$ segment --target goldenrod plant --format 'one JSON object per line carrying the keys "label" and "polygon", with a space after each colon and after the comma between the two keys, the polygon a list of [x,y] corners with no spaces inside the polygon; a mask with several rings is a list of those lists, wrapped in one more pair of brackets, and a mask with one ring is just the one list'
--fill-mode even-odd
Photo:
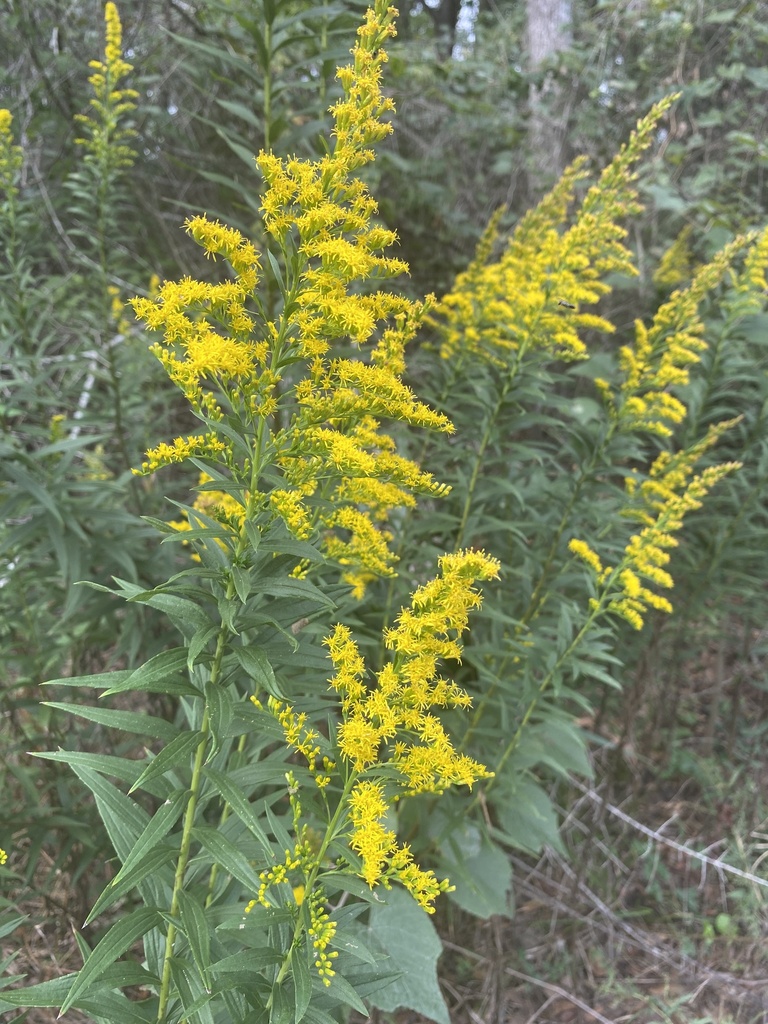
{"label": "goldenrod plant", "polygon": [[[741,430],[740,409],[721,404],[723,415],[689,429],[688,391],[693,389],[715,333],[704,310],[720,308],[734,327],[763,303],[761,280],[766,261],[763,235],[735,238],[660,305],[650,324],[636,322],[633,338],[591,307],[622,278],[637,275],[623,221],[638,209],[636,164],[672,101],[670,97],[640,122],[628,143],[577,203],[576,195],[587,170],[578,159],[539,206],[524,217],[504,244],[500,237],[500,214],[491,222],[472,263],[430,313],[435,348],[423,348],[414,370],[423,381],[435,381],[432,403],[450,412],[457,432],[447,444],[433,438],[422,449],[422,458],[453,490],[425,521],[408,516],[398,540],[402,562],[421,573],[428,550],[479,544],[500,559],[503,569],[474,625],[460,677],[476,700],[466,724],[454,721],[463,750],[495,770],[481,801],[469,797],[477,816],[468,824],[466,799],[453,797],[436,808],[428,838],[418,824],[424,808],[407,810],[414,843],[437,849],[439,864],[467,881],[454,895],[466,909],[482,914],[510,911],[504,886],[511,881],[497,842],[536,852],[546,843],[558,847],[557,818],[543,782],[548,774],[590,773],[586,739],[572,723],[576,713],[591,713],[590,697],[621,685],[622,660],[616,640],[625,622],[634,630],[673,611],[674,554],[683,522],[724,477],[737,479],[743,458],[727,437]],[[388,583],[384,615],[399,605],[400,579]],[[492,862],[501,882],[494,891],[482,882]],[[718,464],[711,461],[714,448],[727,453]],[[472,864],[460,853],[476,849]]]}
{"label": "goldenrod plant", "polygon": [[[69,129],[68,145],[58,139],[55,171],[40,181],[45,142],[35,135],[34,100],[0,112],[0,646],[1,656],[0,715],[3,725],[0,783],[6,795],[5,828],[26,855],[18,876],[30,885],[47,860],[51,871],[70,872],[75,887],[88,875],[94,859],[103,862],[108,843],[67,769],[51,766],[43,773],[27,757],[28,751],[96,742],[98,728],[39,705],[41,682],[65,672],[77,675],[112,663],[135,664],[170,642],[139,606],[118,609],[99,593],[76,585],[83,578],[107,583],[114,572],[146,586],[160,568],[153,531],[135,514],[140,485],[128,471],[145,445],[146,420],[161,421],[165,414],[153,398],[154,359],[146,352],[145,338],[114,293],[143,284],[144,277],[125,256],[135,216],[125,203],[130,100],[114,77],[128,73],[120,54],[120,22],[113,5],[106,9],[107,50],[80,95],[72,77],[72,101],[91,116]],[[156,511],[157,499],[142,491],[144,509]],[[62,813],[50,814],[50,799],[55,799]],[[85,146],[75,143],[76,134],[88,138]],[[129,287],[121,274],[137,282]]]}
{"label": "goldenrod plant", "polygon": [[[469,611],[481,602],[475,583],[498,576],[499,562],[474,549],[444,555],[436,578],[419,586],[383,639],[391,655],[374,677],[368,670],[348,627],[332,623],[337,598],[362,593],[370,579],[395,572],[387,520],[392,509],[412,505],[417,492],[439,497],[446,488],[398,452],[381,421],[450,432],[450,421],[418,400],[402,380],[405,346],[424,315],[424,306],[378,286],[407,267],[386,253],[395,236],[375,223],[376,204],[356,172],[373,158],[372,146],[391,130],[379,82],[396,11],[377,1],[367,12],[348,66],[337,71],[344,95],[332,108],[334,128],[327,155],[313,162],[262,152],[257,159],[265,181],[261,210],[272,247],[261,253],[240,232],[203,216],[190,217],[185,227],[211,260],[221,260],[228,273],[216,284],[186,277],[161,284],[156,298],[135,299],[135,313],[160,336],[151,348],[201,424],[200,431],[159,443],[148,452],[139,476],[190,460],[203,474],[200,495],[177,523],[157,525],[198,561],[150,591],[120,579],[113,594],[167,613],[185,640],[137,668],[57,680],[56,685],[101,690],[100,705],[49,703],[94,723],[151,738],[144,760],[72,751],[43,755],[69,764],[93,794],[121,866],[93,907],[87,924],[120,902],[123,912],[92,950],[83,939],[84,967],[76,974],[8,996],[9,1003],[76,1008],[97,1020],[306,1020],[329,1021],[339,1004],[365,1011],[358,990],[381,976],[354,920],[367,903],[386,903],[386,890],[400,884],[426,912],[451,882],[416,864],[408,845],[397,840],[397,807],[403,798],[471,786],[490,775],[481,763],[455,749],[438,713],[471,703],[463,689],[441,674],[441,662],[460,658]],[[152,692],[179,698],[176,721],[107,706],[109,696]],[[264,277],[281,297],[271,318],[262,299]],[[137,1003],[122,991],[138,983],[148,995]],[[143,941],[142,961],[119,959]],[[126,794],[107,778],[130,784]],[[346,907],[349,892],[363,901]]]}
{"label": "goldenrod plant", "polygon": [[[120,22],[114,5],[107,5],[105,23],[107,40],[103,60],[94,62],[90,83],[92,112],[79,123],[84,145],[73,144],[76,168],[55,193],[70,202],[66,211],[53,210],[53,232],[48,207],[32,186],[22,147],[14,143],[14,129],[22,134],[8,110],[0,113],[0,236],[4,253],[0,307],[0,350],[3,366],[0,513],[5,528],[0,533],[1,633],[15,679],[37,683],[70,661],[74,670],[89,658],[87,648],[104,624],[124,653],[146,642],[135,615],[121,616],[122,630],[98,598],[74,584],[84,577],[109,579],[106,565],[120,563],[123,576],[138,579],[148,532],[137,518],[140,490],[129,471],[138,457],[150,393],[150,367],[140,331],[130,324],[119,298],[126,259],[120,255],[125,234],[124,179],[131,157],[129,124],[133,93],[118,86],[129,69],[120,54]],[[27,642],[32,633],[54,634],[54,642],[34,650]],[[141,400],[132,386],[138,374],[144,384]]]}
{"label": "goldenrod plant", "polygon": [[[632,672],[633,691],[627,706],[646,701],[651,710],[637,741],[651,745],[663,736],[665,742],[675,737],[680,729],[681,695],[687,684],[683,664],[706,644],[716,651],[717,664],[724,667],[734,658],[751,659],[765,615],[766,537],[764,498],[766,483],[768,384],[763,341],[768,323],[765,278],[768,261],[768,233],[764,228],[749,248],[739,269],[730,272],[723,294],[704,296],[702,325],[705,344],[700,351],[700,366],[678,393],[689,411],[681,426],[681,441],[686,446],[728,417],[736,421],[718,443],[718,452],[744,465],[719,486],[686,531],[688,542],[674,553],[678,563],[674,596],[675,614],[669,622],[658,623],[640,666]],[[715,735],[722,737],[730,753],[736,743],[746,676],[740,672],[729,687],[722,667],[712,692],[701,699],[700,713],[706,722],[703,754],[710,756]],[[628,664],[635,664],[637,641],[627,637]],[[664,667],[664,700],[658,692],[661,663]],[[688,277],[697,275],[689,253]]]}

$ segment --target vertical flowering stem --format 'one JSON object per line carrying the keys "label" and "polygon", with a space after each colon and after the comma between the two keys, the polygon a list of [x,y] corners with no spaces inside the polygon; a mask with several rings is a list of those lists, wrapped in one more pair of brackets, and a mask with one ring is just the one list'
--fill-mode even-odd
{"label": "vertical flowering stem", "polygon": [[[169,912],[170,919],[167,928],[159,997],[157,1021],[161,1023],[165,1020],[171,982],[171,966],[176,936],[176,927],[172,919],[178,915],[179,895],[184,886],[184,878],[191,848],[192,830],[195,824],[197,805],[202,777],[202,769],[209,738],[209,716],[205,708],[200,729],[201,737],[195,755],[190,786],[190,794],[184,817],[180,848],[175,870],[172,896]],[[223,643],[219,642],[218,649],[223,651]],[[224,631],[219,634],[221,642]]]}
{"label": "vertical flowering stem", "polygon": [[[85,136],[76,140],[85,150],[84,169],[72,176],[69,183],[81,209],[90,210],[95,207],[95,221],[90,235],[95,243],[95,260],[99,276],[101,333],[112,335],[109,339],[102,338],[100,348],[108,366],[113,403],[116,445],[125,470],[130,470],[133,461],[128,449],[123,414],[122,388],[116,358],[116,343],[119,339],[122,304],[118,297],[118,289],[110,284],[114,275],[113,259],[115,227],[122,173],[133,164],[135,153],[127,141],[135,136],[135,131],[125,125],[125,116],[136,107],[137,91],[120,87],[121,80],[133,69],[122,57],[122,27],[116,6],[111,0],[105,6],[105,48],[103,60],[92,60],[89,81],[93,91],[91,114],[76,116]],[[140,491],[133,480],[130,486],[136,507],[141,508]]]}
{"label": "vertical flowering stem", "polygon": [[12,114],[4,107],[0,112],[0,230],[5,237],[5,253],[11,274],[15,319],[23,353],[32,353],[32,334],[23,271],[23,259],[19,244],[20,239],[19,220],[19,178],[23,162],[22,148],[14,144],[12,130]]}

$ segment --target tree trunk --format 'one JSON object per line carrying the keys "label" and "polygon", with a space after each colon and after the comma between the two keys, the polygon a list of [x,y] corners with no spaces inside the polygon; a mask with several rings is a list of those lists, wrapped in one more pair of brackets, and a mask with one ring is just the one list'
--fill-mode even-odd
{"label": "tree trunk", "polygon": [[456,40],[456,30],[461,8],[461,0],[439,0],[438,4],[425,4],[424,9],[431,18],[435,29],[437,57],[444,62],[451,58]]}
{"label": "tree trunk", "polygon": [[[565,140],[567,112],[561,114],[562,100],[559,88],[548,75],[540,85],[532,84],[529,92],[530,114],[529,143],[531,155],[531,184],[533,193],[541,193],[542,187],[557,179],[565,166]],[[571,21],[571,0],[526,0],[528,42],[531,70],[535,72],[554,55],[567,48],[572,42]]]}

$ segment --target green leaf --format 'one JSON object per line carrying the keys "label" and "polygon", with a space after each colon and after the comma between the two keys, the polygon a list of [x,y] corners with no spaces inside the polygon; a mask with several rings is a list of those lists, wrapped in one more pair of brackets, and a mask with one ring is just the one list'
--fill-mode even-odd
{"label": "green leaf", "polygon": [[443,845],[439,862],[441,873],[447,876],[456,889],[449,893],[449,898],[464,910],[484,920],[496,915],[514,917],[514,909],[512,902],[512,869],[508,855],[488,837],[471,821],[465,820],[452,831]]}
{"label": "green leaf", "polygon": [[189,796],[189,791],[183,790],[174,793],[157,811],[136,842],[118,874],[109,884],[114,887],[119,884],[121,876],[139,863],[146,853],[155,847],[167,834],[177,821],[186,806]]}
{"label": "green leaf", "polygon": [[75,1002],[79,996],[85,994],[111,964],[157,923],[159,913],[153,908],[139,908],[119,920],[97,945],[79,973],[61,1007],[60,1015],[64,1014]]}
{"label": "green leaf", "polygon": [[11,1006],[54,1007],[61,1006],[66,999],[78,975],[74,973],[48,981],[12,990],[3,990],[0,994],[0,1007],[4,1004]]}
{"label": "green leaf", "polygon": [[211,965],[210,971],[213,976],[222,973],[227,973],[240,971],[257,972],[268,966],[274,966],[281,963],[283,959],[283,955],[271,947],[264,947],[239,951]]}
{"label": "green leaf", "polygon": [[243,792],[239,789],[230,776],[206,766],[204,770],[205,776],[210,780],[234,813],[246,826],[262,847],[268,859],[272,854],[272,847],[251,804]]}
{"label": "green leaf", "polygon": [[187,670],[191,672],[196,660],[207,644],[219,631],[217,626],[209,625],[208,627],[200,629],[196,632],[190,641],[187,651]]}
{"label": "green leaf", "polygon": [[[245,121],[260,132],[263,131],[263,119],[257,116],[251,107],[244,104],[216,97],[216,102],[225,109],[241,119]],[[260,33],[256,40],[261,52],[261,45],[259,45]],[[263,61],[262,66],[268,65],[268,61]]]}
{"label": "green leaf", "polygon": [[154,877],[158,875],[162,867],[179,852],[170,846],[158,846],[145,853],[144,857],[131,865],[130,870],[126,870],[124,866],[119,873],[102,892],[88,916],[85,923],[89,924],[105,910],[133,889],[138,887],[139,883],[150,875]]}
{"label": "green leaf", "polygon": [[94,795],[101,817],[104,822],[113,845],[121,861],[125,862],[139,837],[149,823],[149,815],[140,806],[95,772],[84,766],[73,762],[72,769]]}
{"label": "green leaf", "polygon": [[281,268],[279,263],[268,247],[266,247],[265,252],[273,274],[276,281],[282,294],[285,295],[286,291]]}
{"label": "green leaf", "polygon": [[386,905],[372,907],[370,913],[369,938],[381,945],[389,958],[386,966],[401,970],[401,976],[369,997],[371,1004],[389,1013],[401,1008],[408,1008],[440,1024],[450,1024],[448,1011],[438,985],[436,966],[442,951],[442,945],[429,916],[409,894],[398,888],[394,888],[386,894]]}
{"label": "green leaf", "polygon": [[85,998],[78,1001],[77,1008],[89,1013],[96,1019],[108,1024],[155,1024],[157,1017],[157,999],[146,999],[139,1003],[126,997],[122,992],[103,991],[93,998]]}
{"label": "green leaf", "polygon": [[277,699],[286,700],[287,697],[278,684],[272,666],[264,653],[257,646],[237,646],[232,649],[237,660],[250,679],[254,682],[257,692],[262,689]]}
{"label": "green leaf", "polygon": [[44,686],[63,686],[101,689],[118,685],[133,674],[133,670],[120,670],[122,671],[100,673],[86,676],[60,678],[44,682]]}
{"label": "green leaf", "polygon": [[525,731],[511,760],[511,767],[519,771],[541,764],[546,764],[562,777],[567,777],[570,772],[592,779],[593,774],[584,735],[577,726],[558,717],[549,716],[545,720],[530,727]]}
{"label": "green leaf", "polygon": [[315,585],[306,580],[287,578],[276,578],[263,581],[262,591],[274,597],[286,597],[299,601],[310,600],[330,610],[335,609],[335,603]]}
{"label": "green leaf", "polygon": [[169,741],[178,735],[178,728],[171,723],[146,714],[102,708],[94,708],[81,705],[56,702],[41,702],[46,706],[65,711],[71,714],[110,728]]}
{"label": "green leaf", "polygon": [[233,565],[231,568],[231,578],[235,588],[236,593],[242,604],[246,603],[253,587],[253,581],[249,571],[239,566]]}
{"label": "green leaf", "polygon": [[193,601],[171,594],[161,592],[147,591],[131,582],[114,578],[120,589],[119,592],[126,600],[138,602],[157,609],[167,615],[182,635],[189,639],[200,629],[211,625],[211,621],[204,611]]}
{"label": "green leaf", "polygon": [[171,963],[172,978],[180,994],[183,1011],[183,1018],[190,1024],[214,1024],[214,1020],[211,1006],[212,994],[204,989],[200,979],[192,964],[180,957],[174,957]]}
{"label": "green leaf", "polygon": [[59,525],[64,526],[64,521],[54,498],[31,476],[20,467],[17,462],[9,459],[4,462],[3,471],[22,489],[26,491],[36,499],[52,516]]}
{"label": "green leaf", "polygon": [[291,848],[292,845],[290,836],[280,821],[273,813],[270,807],[265,805],[265,813],[271,830],[276,840],[279,850],[285,850]]}
{"label": "green leaf", "polygon": [[133,783],[140,773],[141,763],[134,760],[107,755],[92,754],[75,751],[58,751],[54,752],[33,752],[33,756],[43,759],[64,763],[72,766],[76,764],[96,771],[102,774],[107,774],[126,782]]}
{"label": "green leaf", "polygon": [[211,734],[214,740],[214,745],[208,759],[210,760],[220,747],[221,741],[228,735],[233,715],[233,703],[232,696],[228,688],[219,684],[208,682],[205,687],[206,704],[209,715]]}
{"label": "green leaf", "polygon": [[307,949],[303,946],[294,946],[291,951],[291,967],[293,975],[295,1003],[294,1022],[298,1024],[303,1019],[311,1000],[312,984],[310,970],[307,960]]}
{"label": "green leaf", "polygon": [[513,846],[531,853],[538,854],[544,846],[548,845],[562,854],[566,854],[559,833],[557,816],[550,799],[544,790],[530,779],[510,774],[504,777],[492,792],[493,804],[496,809],[500,826],[497,837]]}
{"label": "green leaf", "polygon": [[192,829],[192,835],[207,851],[212,857],[214,862],[219,865],[229,874],[235,878],[251,892],[257,892],[261,883],[258,876],[242,852],[228,839],[212,827],[200,826]]}
{"label": "green leaf", "polygon": [[[179,647],[158,654],[139,667],[125,679],[111,687],[103,696],[130,690],[161,693],[172,692],[168,688],[168,683],[172,681],[171,677],[175,676],[185,670],[187,662],[187,648]],[[195,695],[198,691],[188,684],[185,691]]]}
{"label": "green leaf", "polygon": [[210,933],[209,926],[202,908],[194,898],[184,891],[180,891],[178,895],[181,924],[190,946],[191,952],[205,987],[209,989],[208,968],[210,961]]}
{"label": "green leaf", "polygon": [[203,733],[193,731],[182,733],[160,751],[158,755],[151,759],[129,791],[133,792],[137,789],[144,787],[145,783],[163,775],[167,772],[177,767],[189,765],[189,759],[203,740]]}

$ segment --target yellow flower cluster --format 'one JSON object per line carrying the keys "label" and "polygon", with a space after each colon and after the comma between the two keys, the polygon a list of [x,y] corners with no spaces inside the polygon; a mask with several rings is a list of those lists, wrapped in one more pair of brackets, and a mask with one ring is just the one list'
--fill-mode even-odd
{"label": "yellow flower cluster", "polygon": [[745,243],[745,238],[738,238],[718,252],[713,261],[699,269],[689,287],[675,292],[658,310],[648,329],[639,319],[635,324],[635,340],[632,346],[623,346],[619,352],[621,382],[616,390],[605,380],[598,378],[595,383],[607,405],[614,429],[628,432],[643,431],[662,437],[671,437],[674,425],[683,422],[687,409],[681,400],[669,392],[669,388],[687,384],[689,380],[689,366],[699,362],[707,344],[702,337],[704,325],[698,310],[703,298],[714,289],[730,267],[735,256]]}
{"label": "yellow flower cluster", "polygon": [[692,275],[692,255],[689,244],[692,231],[692,224],[686,224],[674,241],[665,251],[653,276],[654,283],[660,288],[673,287],[689,280]]}
{"label": "yellow flower cluster", "polygon": [[7,855],[6,851],[0,848],[0,866],[4,865],[7,861]]}
{"label": "yellow flower cluster", "polygon": [[12,124],[12,116],[9,110],[0,107],[0,193],[4,194],[8,201],[12,201],[18,194],[18,179],[23,160],[22,148],[13,143]]}
{"label": "yellow flower cluster", "polygon": [[[303,712],[297,714],[291,706],[270,696],[268,703],[267,710],[275,717],[282,727],[286,743],[305,758],[318,788],[322,789],[329,785],[331,778],[329,774],[337,766],[329,757],[323,756],[321,761],[320,733],[308,726],[308,716]],[[251,702],[260,709],[264,708],[258,698],[251,696]]]}
{"label": "yellow flower cluster", "polygon": [[142,465],[142,473],[148,473],[152,472],[163,466],[175,462],[180,462],[193,457],[206,457],[215,458],[217,454],[225,450],[225,445],[215,434],[209,433],[204,435],[194,435],[184,438],[178,437],[171,444],[162,443],[154,449],[147,453],[148,458]]}
{"label": "yellow flower cluster", "polygon": [[474,354],[500,367],[514,365],[526,351],[542,348],[558,358],[572,360],[586,357],[586,349],[578,333],[582,329],[613,331],[613,325],[602,317],[580,311],[581,306],[595,303],[610,288],[602,279],[609,273],[636,274],[630,253],[622,242],[627,232],[619,222],[639,209],[633,166],[652,140],[656,125],[675,98],[670,97],[657,104],[639,124],[628,142],[587,193],[570,228],[562,229],[578,183],[586,177],[583,160],[577,160],[567,169],[551,193],[519,222],[499,260],[491,261],[497,229],[495,220],[481,240],[475,260],[439,304],[434,319],[441,337],[441,355],[447,359],[462,359],[468,354]]}
{"label": "yellow flower cluster", "polygon": [[649,608],[671,613],[673,608],[669,600],[649,589],[643,580],[667,589],[673,587],[674,581],[666,566],[670,559],[669,551],[678,545],[675,535],[682,527],[685,514],[700,507],[704,497],[726,474],[742,466],[737,462],[728,462],[706,468],[696,476],[692,475],[696,463],[736,421],[732,420],[713,426],[699,442],[675,454],[664,451],[654,461],[645,480],[639,482],[637,474],[630,475],[624,483],[629,502],[621,514],[642,524],[642,529],[631,537],[616,568],[604,567],[597,553],[584,540],[572,539],[568,549],[590,568],[599,587],[599,596],[589,602],[594,612],[603,609],[618,614],[638,630],[644,626],[643,616]]}
{"label": "yellow flower cluster", "polygon": [[[245,906],[245,914],[249,913],[258,905],[268,908],[292,905],[294,916],[298,918],[299,908],[306,905],[308,912],[307,935],[316,969],[324,985],[329,986],[335,973],[332,964],[338,953],[327,949],[336,935],[337,923],[331,919],[326,906],[327,899],[325,889],[315,881],[319,854],[314,842],[314,834],[309,827],[300,823],[302,810],[298,794],[299,788],[295,775],[289,771],[285,777],[288,783],[295,831],[297,838],[293,850],[285,849],[283,860],[260,872],[260,884],[256,897]],[[298,750],[307,755],[309,740],[305,716],[293,716],[292,711],[280,703],[270,701],[270,707],[296,742],[288,741]]]}
{"label": "yellow flower cluster", "polygon": [[107,293],[109,297],[111,317],[117,331],[125,335],[130,329],[130,323],[125,313],[126,305],[120,295],[120,289],[116,286],[111,285],[107,287]]}
{"label": "yellow flower cluster", "polygon": [[133,162],[135,153],[125,141],[136,135],[135,131],[122,125],[123,115],[134,109],[136,105],[133,101],[139,95],[135,90],[118,88],[119,83],[132,69],[132,65],[122,59],[122,28],[116,5],[109,1],[105,7],[106,39],[104,60],[88,62],[94,73],[88,78],[95,95],[90,101],[96,115],[76,115],[76,119],[84,127],[87,137],[75,140],[89,151],[89,155],[109,171],[130,166]]}
{"label": "yellow flower cluster", "polygon": [[[336,671],[330,682],[341,698],[343,720],[336,733],[339,750],[356,775],[364,773],[369,777],[356,781],[350,796],[351,846],[363,860],[361,873],[369,885],[398,879],[428,911],[437,893],[446,889],[447,883],[438,883],[433,874],[415,867],[408,849],[399,845],[384,821],[391,802],[403,795],[424,792],[438,793],[455,784],[471,785],[492,773],[468,756],[456,752],[439,718],[430,709],[471,706],[471,698],[459,685],[438,676],[438,662],[443,659],[460,660],[462,649],[460,635],[466,627],[469,610],[480,605],[481,599],[474,582],[498,577],[499,562],[480,551],[464,551],[441,557],[439,576],[415,591],[410,608],[402,610],[395,627],[385,632],[385,644],[395,657],[379,672],[374,686],[365,682],[366,666],[348,627],[338,624],[326,642]],[[395,767],[399,781],[397,793],[388,799],[383,783],[369,776],[383,767]]]}
{"label": "yellow flower cluster", "polygon": [[723,307],[729,320],[733,320],[746,316],[761,313],[765,308],[768,291],[768,281],[766,277],[766,268],[768,268],[768,228],[765,228],[758,236],[748,250],[741,273],[735,276],[730,289],[723,302]]}
{"label": "yellow flower cluster", "polygon": [[381,783],[365,780],[357,785],[350,796],[349,809],[352,832],[349,846],[360,856],[362,863],[361,877],[372,887],[378,883],[389,889],[393,880],[399,881],[427,913],[434,913],[434,901],[440,893],[451,891],[452,887],[447,879],[439,881],[432,871],[422,869],[413,863],[411,851],[407,845],[397,845],[395,833],[387,828],[385,822],[390,804]]}
{"label": "yellow flower cluster", "polygon": [[337,922],[331,920],[326,907],[326,897],[322,888],[318,888],[312,894],[308,902],[310,921],[308,929],[308,935],[312,945],[315,959],[314,964],[323,983],[327,988],[331,983],[331,978],[336,974],[331,963],[339,956],[337,951],[328,952],[327,948],[334,938],[337,930]]}
{"label": "yellow flower cluster", "polygon": [[[414,493],[440,494],[447,490],[414,463],[395,454],[393,441],[382,430],[382,420],[397,420],[413,426],[442,431],[452,430],[449,420],[422,404],[402,381],[404,351],[424,316],[426,306],[361,284],[407,271],[402,261],[383,255],[396,236],[372,222],[378,208],[363,182],[352,173],[372,159],[371,145],[392,130],[383,117],[393,106],[379,88],[385,41],[394,34],[394,9],[376,0],[358,34],[351,65],[336,72],[345,95],[332,109],[335,140],[328,155],[315,162],[261,153],[257,160],[266,184],[262,205],[264,225],[283,253],[278,283],[283,295],[278,314],[271,319],[258,293],[260,270],[259,253],[239,232],[201,216],[187,220],[187,229],[211,258],[222,257],[232,270],[226,283],[205,283],[189,279],[162,284],[155,298],[133,300],[136,315],[165,337],[152,348],[199,418],[209,425],[208,438],[219,438],[205,450],[200,437],[158,446],[147,454],[142,473],[195,455],[214,459],[234,476],[243,475],[243,451],[232,438],[232,414],[243,436],[255,439],[248,463],[249,518],[265,511],[282,519],[299,540],[320,532],[327,554],[345,568],[345,578],[360,594],[371,577],[391,573],[394,559],[384,525],[393,507],[413,505]],[[358,346],[373,342],[364,358],[328,357],[340,339]],[[271,463],[284,478],[265,485],[261,474]]]}

